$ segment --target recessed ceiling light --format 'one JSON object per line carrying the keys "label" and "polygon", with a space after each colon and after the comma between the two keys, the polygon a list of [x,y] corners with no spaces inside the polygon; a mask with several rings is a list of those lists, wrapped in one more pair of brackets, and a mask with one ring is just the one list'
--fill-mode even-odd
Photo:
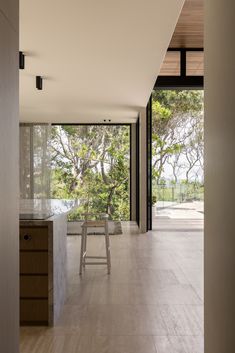
{"label": "recessed ceiling light", "polygon": [[38,90],[42,90],[43,88],[43,80],[41,76],[36,76],[36,87]]}
{"label": "recessed ceiling light", "polygon": [[23,52],[21,50],[19,53],[19,69],[25,69],[25,56]]}

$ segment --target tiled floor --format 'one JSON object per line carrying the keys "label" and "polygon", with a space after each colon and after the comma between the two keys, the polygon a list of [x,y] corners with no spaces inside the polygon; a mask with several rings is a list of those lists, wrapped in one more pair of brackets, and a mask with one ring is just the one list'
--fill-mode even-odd
{"label": "tiled floor", "polygon": [[[126,223],[123,228],[124,235],[111,236],[112,271],[110,277],[106,273],[106,268],[88,268],[81,279],[78,274],[79,263],[80,237],[68,237],[68,298],[62,315],[55,328],[21,328],[21,353],[203,353],[203,296],[202,292],[203,252],[202,220],[187,221],[159,218],[154,221],[154,231],[144,234],[139,234],[136,225]],[[102,236],[89,236],[89,242],[91,253],[97,252],[102,253],[104,249]]]}

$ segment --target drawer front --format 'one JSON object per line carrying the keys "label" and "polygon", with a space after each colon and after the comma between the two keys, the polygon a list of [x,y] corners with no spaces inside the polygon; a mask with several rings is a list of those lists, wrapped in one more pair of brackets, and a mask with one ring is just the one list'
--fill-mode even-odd
{"label": "drawer front", "polygon": [[46,300],[33,300],[21,299],[20,302],[20,320],[21,324],[42,324],[47,325],[48,323],[48,312],[49,314],[48,305],[48,301]]}
{"label": "drawer front", "polygon": [[34,227],[20,227],[20,250],[48,250],[48,228],[46,227],[40,227],[36,226]]}
{"label": "drawer front", "polygon": [[20,297],[23,298],[48,298],[48,291],[49,293],[48,284],[48,277],[46,276],[30,276],[24,275],[26,276],[20,276]]}
{"label": "drawer front", "polygon": [[20,274],[48,274],[48,253],[46,252],[21,252],[20,255]]}

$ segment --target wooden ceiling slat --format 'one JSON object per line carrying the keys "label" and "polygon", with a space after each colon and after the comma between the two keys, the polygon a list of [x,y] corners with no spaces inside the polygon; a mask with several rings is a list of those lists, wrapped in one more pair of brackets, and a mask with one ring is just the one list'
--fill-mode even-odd
{"label": "wooden ceiling slat", "polygon": [[203,34],[204,30],[203,19],[203,8],[204,0],[186,0],[174,32],[172,39],[170,43],[170,47],[175,48],[183,47],[188,48],[199,48],[203,47]]}
{"label": "wooden ceiling slat", "polygon": [[[203,10],[204,0],[186,0],[184,5],[169,46],[171,48],[203,48],[204,27],[203,22]],[[180,76],[180,65],[179,52],[167,52],[160,72],[160,76]],[[203,76],[204,72],[203,62],[204,62],[203,52],[187,52],[187,67],[186,74],[189,76]]]}
{"label": "wooden ceiling slat", "polygon": [[166,54],[163,64],[161,68],[160,75],[163,76],[179,76],[180,74],[180,52],[169,52],[169,50]]}

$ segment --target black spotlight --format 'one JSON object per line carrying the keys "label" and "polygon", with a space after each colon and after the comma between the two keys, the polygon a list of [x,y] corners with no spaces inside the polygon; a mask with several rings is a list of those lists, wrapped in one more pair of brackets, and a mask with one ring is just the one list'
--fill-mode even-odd
{"label": "black spotlight", "polygon": [[43,88],[43,80],[41,76],[36,76],[36,87],[38,90],[42,90]]}
{"label": "black spotlight", "polygon": [[21,69],[25,69],[25,56],[21,50],[19,53],[19,68]]}

